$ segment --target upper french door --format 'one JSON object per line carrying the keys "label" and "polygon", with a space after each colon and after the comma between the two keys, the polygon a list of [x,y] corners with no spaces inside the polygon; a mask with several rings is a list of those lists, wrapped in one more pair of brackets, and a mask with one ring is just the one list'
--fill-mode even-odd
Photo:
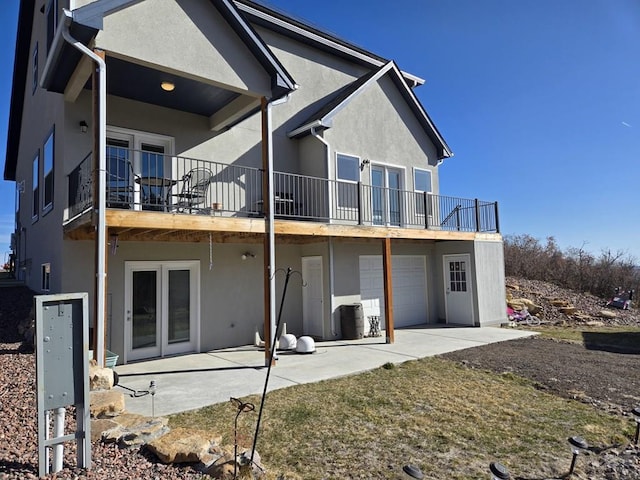
{"label": "upper french door", "polygon": [[158,186],[156,182],[134,182],[134,177],[152,179],[172,178],[172,168],[173,138],[164,136],[114,127],[107,127],[107,173],[108,207],[115,207],[141,209],[143,204],[145,208],[159,208],[163,206],[167,196],[163,186]]}
{"label": "upper french door", "polygon": [[371,166],[372,221],[374,225],[387,225],[400,226],[402,222],[402,203],[401,199],[402,177],[402,170],[383,166]]}
{"label": "upper french door", "polygon": [[125,262],[125,314],[126,324],[125,331],[126,361],[195,351],[199,350],[199,261],[167,261],[165,262]]}

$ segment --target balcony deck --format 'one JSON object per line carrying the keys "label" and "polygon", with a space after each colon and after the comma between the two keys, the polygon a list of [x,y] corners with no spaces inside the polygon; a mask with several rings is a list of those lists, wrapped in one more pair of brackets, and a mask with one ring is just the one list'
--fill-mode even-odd
{"label": "balcony deck", "polygon": [[[110,234],[117,234],[122,241],[203,241],[211,236],[216,241],[261,241],[266,231],[262,194],[263,171],[255,168],[128,150],[111,150],[108,162],[106,223]],[[332,237],[367,239],[393,238],[418,241],[431,240],[472,240],[481,236],[496,236],[499,232],[497,203],[372,186],[360,183],[337,181],[283,172],[273,172],[275,232],[281,241],[304,243]],[[87,156],[69,176],[69,217],[64,226],[65,237],[71,239],[88,239],[94,236],[94,223],[92,204],[93,189],[91,156]],[[142,160],[154,163],[139,167]],[[134,162],[138,166],[139,174],[133,169]]]}

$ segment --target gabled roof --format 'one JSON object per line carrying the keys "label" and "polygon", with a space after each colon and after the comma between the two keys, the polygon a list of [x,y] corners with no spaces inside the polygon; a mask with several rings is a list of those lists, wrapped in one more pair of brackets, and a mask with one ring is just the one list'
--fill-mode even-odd
{"label": "gabled roof", "polygon": [[[287,94],[296,88],[295,81],[251,26],[240,13],[231,0],[210,0],[215,7],[249,49],[271,78],[272,98],[278,98]],[[70,19],[71,27],[78,26],[82,28],[82,32],[94,32],[93,36],[78,39],[87,45],[103,26],[103,20],[105,16],[139,2],[142,0],[100,0],[74,10]],[[61,93],[73,72],[76,63],[66,61],[71,65],[65,65],[64,59],[74,55],[76,49],[60,39],[59,43],[54,40],[53,53],[48,60],[43,73],[42,87]],[[56,68],[48,68],[50,63],[54,64]]]}
{"label": "gabled roof", "polygon": [[427,134],[436,147],[439,159],[448,158],[454,155],[439,132],[424,108],[404,79],[402,74],[394,62],[390,61],[384,66],[361,77],[337,92],[337,94],[299,126],[287,134],[291,138],[300,138],[310,134],[313,129],[324,129],[331,128],[333,124],[333,118],[356,98],[372,86],[384,75],[389,75]]}
{"label": "gabled roof", "polygon": [[[257,2],[250,0],[233,0],[238,8],[251,22],[295,39],[301,42],[353,61],[369,68],[380,68],[390,61],[356,45],[311,25],[301,20],[267,7]],[[419,86],[425,83],[424,79],[403,71],[402,77],[413,87]]]}

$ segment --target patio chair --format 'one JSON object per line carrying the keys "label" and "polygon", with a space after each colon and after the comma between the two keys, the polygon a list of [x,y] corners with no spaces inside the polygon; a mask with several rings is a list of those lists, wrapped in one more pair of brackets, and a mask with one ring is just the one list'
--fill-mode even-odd
{"label": "patio chair", "polygon": [[113,157],[109,158],[109,167],[107,173],[107,208],[118,208],[129,209],[133,207],[134,199],[134,191],[133,182],[136,176],[133,170],[132,163],[123,157]]}
{"label": "patio chair", "polygon": [[188,210],[189,213],[196,213],[201,209],[201,205],[205,204],[209,187],[212,180],[213,174],[208,168],[199,167],[191,170],[181,178],[182,184],[181,192],[173,195],[177,200],[175,207],[180,211]]}

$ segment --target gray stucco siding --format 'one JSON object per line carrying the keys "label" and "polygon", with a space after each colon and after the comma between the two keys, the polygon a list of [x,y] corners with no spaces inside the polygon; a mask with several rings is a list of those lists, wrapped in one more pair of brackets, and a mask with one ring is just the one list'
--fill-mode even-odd
{"label": "gray stucco siding", "polygon": [[338,57],[330,55],[316,48],[295,41],[290,38],[260,27],[256,27],[257,32],[284,66],[291,74],[298,84],[298,89],[292,92],[289,100],[286,104],[278,106],[274,111],[274,129],[277,134],[285,134],[295,128],[310,115],[319,109],[321,105],[334,95],[341,88],[357,79],[368,71],[363,67]]}
{"label": "gray stucco siding", "polygon": [[475,256],[475,275],[477,288],[479,320],[481,326],[501,324],[506,321],[506,303],[503,241],[499,240],[476,240],[474,244]]}
{"label": "gray stucco siding", "polygon": [[104,29],[96,36],[96,46],[115,56],[125,59],[134,59],[141,64],[155,66],[169,72],[178,72],[182,75],[202,80],[240,92],[246,91],[256,96],[269,96],[271,91],[270,76],[209,0],[146,0],[111,14],[104,19]]}
{"label": "gray stucco siding", "polygon": [[[213,266],[209,269],[209,243],[187,244],[144,242],[121,242],[116,254],[109,253],[109,272],[107,281],[111,307],[110,324],[110,349],[119,353],[124,350],[125,320],[125,262],[166,262],[180,260],[192,260],[200,262],[200,347],[202,351],[233,346],[252,344],[256,330],[264,339],[263,328],[264,324],[263,293],[264,282],[262,244],[213,244]],[[281,319],[287,323],[287,330],[298,333],[302,331],[302,284],[298,276],[290,281]],[[300,246],[284,246],[277,248],[277,268],[282,270],[276,276],[276,304],[279,309],[284,283],[284,271],[288,266],[300,272]],[[241,255],[248,251],[256,256],[242,261]]]}
{"label": "gray stucco siding", "polygon": [[[333,126],[325,132],[325,136],[335,152],[351,154],[370,160],[371,164],[385,164],[406,169],[403,189],[413,190],[413,167],[430,170],[432,174],[432,188],[434,193],[438,193],[438,175],[435,167],[437,156],[436,149],[393,82],[388,76],[383,76],[380,81],[372,85],[355,98],[334,117]],[[365,169],[360,177],[362,182],[369,184],[369,170]],[[335,170],[335,159],[331,163],[331,168]]]}

